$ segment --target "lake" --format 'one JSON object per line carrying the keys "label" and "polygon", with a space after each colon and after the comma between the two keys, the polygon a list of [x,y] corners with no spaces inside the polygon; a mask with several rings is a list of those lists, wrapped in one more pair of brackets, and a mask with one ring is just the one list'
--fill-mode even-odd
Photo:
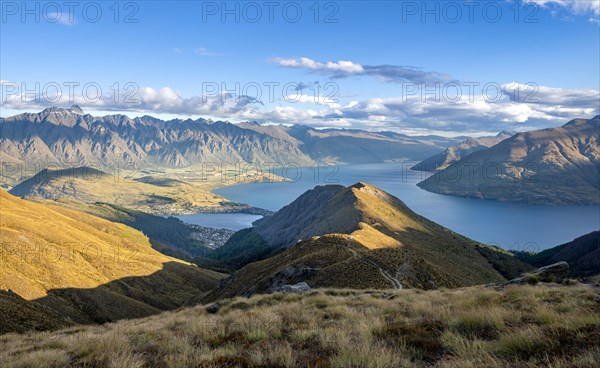
{"label": "lake", "polygon": [[[457,197],[432,193],[421,189],[415,185],[429,174],[406,169],[412,165],[405,163],[378,164],[339,166],[337,172],[333,174],[331,168],[323,168],[319,170],[312,168],[302,168],[296,182],[273,182],[242,184],[220,188],[213,192],[231,200],[275,211],[288,204],[305,191],[317,185],[332,184],[350,185],[360,181],[372,184],[398,197],[417,213],[450,229],[480,242],[497,245],[507,249],[539,251],[570,241],[579,236],[600,228],[600,206],[549,206],[518,204]],[[236,230],[243,226],[250,226],[253,215],[237,214],[198,214],[194,223],[205,226],[230,228]],[[287,176],[291,178],[296,177],[296,172],[292,172]],[[184,221],[189,222],[189,216],[180,216]]]}
{"label": "lake", "polygon": [[262,216],[249,214],[237,213],[229,213],[207,214],[200,213],[202,214],[183,215],[179,216],[172,216],[181,219],[185,223],[214,228],[223,228],[237,231],[246,228],[251,227],[253,222],[263,217]]}

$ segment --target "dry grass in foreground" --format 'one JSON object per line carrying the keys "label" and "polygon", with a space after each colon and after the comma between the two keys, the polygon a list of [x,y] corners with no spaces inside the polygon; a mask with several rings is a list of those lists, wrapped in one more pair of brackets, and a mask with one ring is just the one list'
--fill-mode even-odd
{"label": "dry grass in foreground", "polygon": [[12,334],[0,336],[0,367],[340,367],[556,367],[597,367],[600,360],[600,296],[592,288],[584,286],[541,286],[513,286],[500,291],[478,287],[433,291],[405,290],[387,291],[317,290],[305,295],[276,294],[226,300],[216,314],[209,314],[204,307],[196,307],[137,320],[123,321],[102,326],[78,326],[55,332],[20,335]]}

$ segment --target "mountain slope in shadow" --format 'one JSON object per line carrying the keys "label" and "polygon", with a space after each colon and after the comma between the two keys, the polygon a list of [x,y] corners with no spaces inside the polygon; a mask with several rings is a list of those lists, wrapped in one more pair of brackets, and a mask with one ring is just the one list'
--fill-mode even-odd
{"label": "mountain slope in shadow", "polygon": [[139,318],[185,306],[197,304],[201,299],[205,291],[215,287],[215,282],[200,276],[195,267],[176,262],[169,262],[164,264],[162,269],[146,276],[126,277],[90,289],[78,288],[60,288],[48,290],[47,296],[34,300],[38,304],[43,305],[63,316],[66,316],[78,323],[103,323],[123,319]]}
{"label": "mountain slope in shadow", "polygon": [[46,307],[32,301],[25,300],[13,292],[0,290],[0,314],[3,318],[0,318],[0,334],[11,333],[22,333],[30,331],[40,331],[53,330],[72,325],[73,323],[69,318],[61,316],[57,313]]}
{"label": "mountain slope in shadow", "polygon": [[198,304],[207,290],[215,287],[215,283],[200,277],[195,267],[176,262],[168,262],[163,265],[163,269],[147,276],[127,277],[109,282],[94,288],[58,288],[48,290],[46,296],[32,300],[25,300],[11,290],[5,291],[0,290],[0,311],[3,317],[0,323],[0,333],[51,330],[75,324],[93,324],[111,322],[124,319],[142,318],[165,311]]}
{"label": "mountain slope in shadow", "polygon": [[569,263],[569,275],[572,277],[586,277],[600,274],[600,231],[594,231],[573,240],[569,242],[543,251],[535,254],[520,253],[516,255],[524,261],[539,267],[545,266],[562,261]]}

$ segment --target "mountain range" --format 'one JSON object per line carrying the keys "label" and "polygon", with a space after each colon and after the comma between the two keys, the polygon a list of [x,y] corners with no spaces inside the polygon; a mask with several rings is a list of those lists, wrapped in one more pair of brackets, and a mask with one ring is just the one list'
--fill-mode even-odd
{"label": "mountain range", "polygon": [[539,204],[553,204],[596,205],[600,204],[600,150],[598,146],[598,140],[600,136],[600,115],[590,119],[575,119],[560,127],[519,133],[489,148],[471,154],[441,170],[418,184],[421,188],[438,193],[478,198]]}
{"label": "mountain range", "polygon": [[90,166],[111,167],[135,164],[143,168],[184,167],[214,162],[270,163],[294,163],[302,165],[325,161],[340,163],[368,163],[407,159],[418,160],[428,157],[452,144],[458,143],[461,139],[432,136],[412,137],[391,132],[370,132],[358,130],[332,129],[319,130],[305,126],[262,125],[252,122],[237,124],[222,121],[179,119],[165,121],[149,116],[130,118],[124,115],[111,115],[96,117],[85,113],[77,106],[68,109],[53,107],[38,113],[25,113],[0,119],[0,151],[3,163],[17,163],[47,165],[54,163],[78,163],[74,166]]}
{"label": "mountain range", "polygon": [[495,136],[474,138],[469,138],[457,145],[451,146],[442,152],[420,162],[412,167],[413,170],[428,171],[432,172],[444,169],[451,164],[472,153],[484,150],[495,145],[500,142],[516,134],[516,132],[508,131],[503,131]]}
{"label": "mountain range", "polygon": [[[28,169],[39,167],[38,172],[54,165],[91,166],[101,169],[133,166],[148,170],[185,169],[187,173],[195,173],[189,168],[206,163],[296,164],[309,165],[318,162],[334,162],[340,164],[376,163],[400,160],[425,160],[412,167],[416,170],[435,171],[433,175],[419,184],[421,188],[438,193],[479,198],[539,204],[600,204],[600,152],[598,148],[599,118],[573,120],[561,127],[520,133],[505,131],[493,137],[476,138],[427,136],[413,137],[392,132],[373,132],[343,129],[317,129],[301,125],[262,125],[255,122],[233,123],[203,119],[177,119],[165,121],[149,116],[130,118],[124,115],[91,116],[74,106],[68,109],[53,107],[38,113],[25,113],[0,119],[0,159],[3,165],[19,164]],[[214,206],[224,202],[205,190],[194,198],[178,198],[172,206],[172,198],[152,197],[146,192],[145,205],[136,209],[146,210],[162,206],[161,211],[174,206],[179,213],[184,206]],[[17,170],[2,169],[1,183],[10,188],[29,177]],[[50,188],[29,188],[44,192]]]}

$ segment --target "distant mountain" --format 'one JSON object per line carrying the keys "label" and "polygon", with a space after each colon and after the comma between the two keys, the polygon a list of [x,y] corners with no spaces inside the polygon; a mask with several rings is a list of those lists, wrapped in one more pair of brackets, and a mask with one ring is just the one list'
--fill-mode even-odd
{"label": "distant mountain", "polygon": [[438,193],[479,198],[540,204],[561,204],[594,205],[600,204],[600,151],[598,147],[598,140],[600,136],[600,115],[590,119],[575,119],[561,127],[534,131],[517,134],[487,149],[469,155],[435,174],[418,184],[421,188]]}
{"label": "distant mountain", "polygon": [[[34,303],[26,312],[43,320],[43,309],[35,305],[40,305],[49,309],[54,320],[57,315],[79,323],[105,322],[126,318],[142,317],[197,302],[203,294],[217,285],[223,274],[206,270],[164,255],[154,250],[148,238],[140,232],[122,224],[118,224],[84,213],[63,208],[59,206],[36,203],[19,199],[0,189],[0,243],[2,250],[0,261],[0,290],[11,291],[21,298],[12,297],[10,293],[0,294],[0,304],[4,309],[16,308],[25,303]],[[20,311],[13,310],[2,314],[14,316],[17,324]],[[20,326],[14,325],[14,331],[20,330]]]}
{"label": "distant mountain", "polygon": [[108,174],[95,168],[85,166],[65,169],[44,169],[35,175],[14,186],[9,192],[13,195],[21,197],[31,197],[55,200],[68,198],[81,202],[90,203],[103,202],[143,211],[160,215],[176,214],[194,212],[194,208],[209,206],[220,207],[228,201],[211,193],[209,189],[200,185],[193,185],[184,181],[160,176],[146,176],[138,178],[129,178],[125,175]]}
{"label": "distant mountain", "polygon": [[519,253],[518,256],[521,260],[539,267],[545,266],[562,261],[568,262],[570,268],[569,272],[571,277],[584,277],[596,275],[600,275],[600,231],[595,231],[577,238],[572,241],[546,250],[535,254]]}
{"label": "distant mountain", "polygon": [[[385,288],[416,287],[428,289],[440,287],[453,287],[503,281],[531,268],[513,256],[496,248],[487,247],[459,235],[416,214],[397,198],[369,184],[359,183],[349,187],[337,186],[321,186],[307,192],[272,216],[256,222],[253,228],[240,231],[213,255],[219,259],[232,261],[236,267],[247,264],[221,285],[221,289],[210,293],[211,298],[267,291],[282,285],[304,281],[313,287]],[[265,258],[260,262],[247,263]]]}
{"label": "distant mountain", "polygon": [[451,164],[472,153],[484,150],[516,134],[516,132],[506,131],[502,131],[498,135],[490,137],[469,138],[457,145],[448,147],[446,150],[431,157],[423,161],[412,167],[413,170],[427,171],[431,172],[441,170],[447,167]]}
{"label": "distant mountain", "polygon": [[[97,182],[104,186],[114,186],[118,184],[114,177],[109,174],[91,167],[78,167],[69,169],[56,169],[48,168],[42,170],[35,175],[20,183],[14,187],[9,191],[12,195],[22,197],[29,196],[33,196],[51,199],[55,199],[66,196],[79,197],[82,201],[94,202],[99,201],[103,194],[98,188]],[[81,182],[87,185],[77,185]]]}
{"label": "distant mountain", "polygon": [[412,137],[388,132],[376,133],[357,130],[319,130],[304,126],[261,125],[254,123],[233,124],[221,121],[213,122],[203,119],[172,120],[166,121],[148,116],[132,119],[124,115],[111,115],[96,117],[86,114],[76,105],[69,109],[57,108],[48,108],[39,113],[26,113],[0,119],[0,152],[4,162],[48,165],[52,163],[78,163],[74,166],[92,166],[96,165],[112,167],[134,163],[144,168],[170,167],[175,168],[210,162],[285,163],[309,164],[318,161],[333,161],[339,163],[370,163],[404,159],[421,160],[456,142],[442,137]]}

